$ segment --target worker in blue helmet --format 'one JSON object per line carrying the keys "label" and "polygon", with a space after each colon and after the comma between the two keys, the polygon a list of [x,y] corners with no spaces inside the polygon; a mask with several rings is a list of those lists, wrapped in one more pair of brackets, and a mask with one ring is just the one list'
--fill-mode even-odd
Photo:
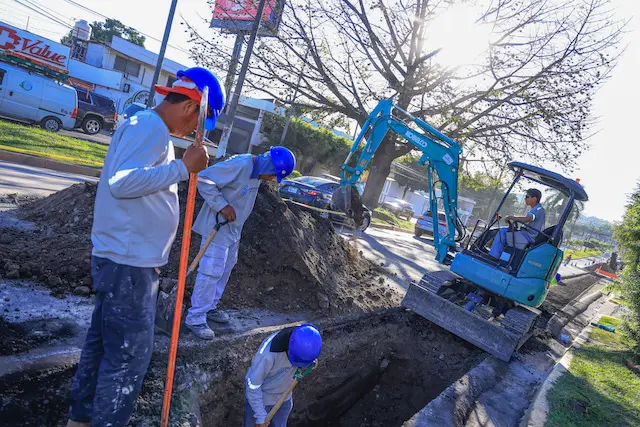
{"label": "worker in blue helmet", "polygon": [[200,234],[204,243],[216,224],[216,219],[222,220],[219,213],[230,223],[221,227],[206,251],[199,264],[198,273],[192,294],[191,305],[185,320],[187,327],[200,339],[212,339],[216,336],[207,323],[207,319],[219,323],[229,323],[229,315],[217,307],[237,260],[239,244],[243,226],[253,209],[260,184],[264,181],[275,181],[280,182],[295,169],[295,155],[286,147],[273,147],[262,155],[243,154],[235,156],[225,161],[215,164],[199,174],[198,189],[205,201],[193,226],[193,231]]}
{"label": "worker in blue helmet", "polygon": [[94,310],[70,393],[69,427],[96,426],[126,426],[131,415],[152,355],[159,269],[166,264],[179,222],[177,182],[188,180],[190,173],[198,173],[208,166],[208,155],[203,147],[189,146],[181,159],[175,159],[170,135],[181,137],[194,131],[197,125],[202,91],[205,86],[209,86],[209,126],[215,126],[215,118],[224,104],[224,95],[217,79],[209,70],[194,68],[178,72],[178,78],[171,87],[156,86],[156,91],[166,97],[154,108],[138,112],[116,130],[109,145],[97,190],[91,239],[93,244],[91,269],[96,298]]}
{"label": "worker in blue helmet", "polygon": [[[293,380],[293,376],[298,368],[305,368],[313,364],[320,355],[322,347],[322,339],[319,331],[313,324],[304,324],[296,327],[289,327],[271,335],[262,342],[245,377],[245,396],[244,427],[267,427],[265,421],[269,412],[287,389]],[[292,394],[290,393],[271,421],[271,427],[286,427],[288,418],[293,406]]]}

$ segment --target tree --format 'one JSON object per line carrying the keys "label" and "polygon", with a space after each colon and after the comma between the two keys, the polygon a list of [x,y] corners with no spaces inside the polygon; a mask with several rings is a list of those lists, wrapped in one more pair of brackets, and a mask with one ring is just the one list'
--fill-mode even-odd
{"label": "tree", "polygon": [[[297,117],[292,117],[287,134],[285,138],[284,145],[289,148],[295,153],[297,162],[296,168],[304,175],[310,174],[316,165],[320,164],[335,174],[339,174],[341,165],[349,152],[351,141],[336,135],[331,130],[324,128],[318,128]],[[269,114],[264,117],[265,127],[270,128],[269,138],[271,145],[278,145],[284,128],[284,119],[279,116]]]}
{"label": "tree", "polygon": [[[624,266],[618,288],[621,292],[623,298],[627,303],[632,313],[626,320],[627,327],[637,342],[640,343],[640,185],[638,185],[629,200],[622,222],[615,226],[614,234]],[[636,351],[640,354],[640,347],[636,347]]]}
{"label": "tree", "polygon": [[[593,92],[607,76],[617,57],[623,24],[614,19],[607,0],[478,0],[407,1],[403,0],[288,0],[277,37],[260,39],[253,56],[245,84],[286,103],[286,93],[298,86],[297,104],[328,113],[340,113],[362,125],[378,99],[393,97],[399,106],[428,121],[464,145],[463,166],[476,161],[500,165],[515,157],[552,162],[566,169],[573,168],[576,159],[587,147],[584,142],[592,122],[590,111]],[[443,67],[428,53],[441,46],[429,46],[428,30],[449,5],[484,5],[481,22],[492,29],[491,42],[484,54],[462,66]],[[371,172],[363,199],[368,206],[375,206],[393,160],[410,152],[413,148],[390,134],[381,145],[372,161]],[[226,73],[231,51],[223,38],[203,37],[190,27],[193,41],[192,58],[203,65]],[[460,32],[465,25],[449,24]]]}
{"label": "tree", "polygon": [[[118,20],[107,18],[104,23],[96,21],[91,24],[90,25],[92,29],[90,40],[101,43],[110,43],[114,35],[117,36],[139,46],[144,47],[146,37],[142,35],[132,27],[128,27]],[[61,39],[61,43],[67,45],[71,45],[72,31],[69,31],[69,33]]]}

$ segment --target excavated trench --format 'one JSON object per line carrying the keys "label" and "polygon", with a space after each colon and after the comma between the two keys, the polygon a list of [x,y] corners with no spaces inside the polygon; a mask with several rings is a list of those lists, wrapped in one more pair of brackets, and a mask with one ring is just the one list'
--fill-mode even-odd
{"label": "excavated trench", "polygon": [[[448,386],[477,364],[484,354],[474,347],[412,313],[399,310],[391,310],[383,313],[318,322],[323,334],[324,345],[318,368],[298,386],[294,394],[294,406],[289,425],[295,426],[400,426]],[[182,383],[183,416],[175,423],[187,421],[199,410],[202,426],[223,426],[242,425],[243,381],[247,366],[259,343],[268,333],[234,339],[232,343],[220,343],[227,348],[204,362],[201,357],[198,372],[192,372],[191,379],[200,377],[200,381]]]}
{"label": "excavated trench", "polygon": [[[317,324],[323,332],[324,346],[318,368],[300,384],[294,393],[294,409],[290,419],[290,426],[400,426],[448,386],[477,364],[486,355],[474,347],[412,313],[397,308],[380,313],[320,320]],[[223,336],[209,343],[189,341],[180,348],[170,425],[183,427],[199,425],[208,427],[241,425],[244,405],[243,380],[254,353],[262,340],[277,328],[266,328],[237,335]],[[61,355],[59,349],[36,361],[25,358],[19,368],[0,376],[0,419],[12,426],[63,426],[68,405],[68,392],[78,356],[77,352]],[[156,350],[130,426],[158,426],[166,368],[166,342],[164,338],[156,341]]]}

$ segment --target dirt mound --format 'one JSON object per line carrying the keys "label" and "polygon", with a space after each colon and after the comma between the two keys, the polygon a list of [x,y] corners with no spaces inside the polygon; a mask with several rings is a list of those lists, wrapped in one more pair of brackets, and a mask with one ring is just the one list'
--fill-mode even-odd
{"label": "dirt mound", "polygon": [[[239,259],[221,303],[225,307],[260,307],[278,311],[296,311],[315,310],[336,312],[357,311],[397,305],[401,299],[392,286],[386,285],[376,266],[364,258],[336,233],[330,222],[314,214],[284,203],[276,193],[263,184],[260,189],[254,211],[245,225],[239,252]],[[11,279],[28,279],[45,283],[56,296],[73,292],[86,296],[91,285],[90,268],[91,247],[90,236],[96,184],[86,183],[76,185],[23,207],[18,213],[21,218],[38,224],[36,233],[6,229],[0,231],[0,276]],[[176,239],[171,251],[169,264],[162,268],[162,276],[172,278],[177,278],[182,232],[182,221]],[[179,189],[183,219],[188,186],[182,184]],[[200,236],[193,234],[190,259],[194,258],[199,248]],[[198,196],[196,200],[196,214],[204,201]],[[193,283],[187,285],[187,303]]]}

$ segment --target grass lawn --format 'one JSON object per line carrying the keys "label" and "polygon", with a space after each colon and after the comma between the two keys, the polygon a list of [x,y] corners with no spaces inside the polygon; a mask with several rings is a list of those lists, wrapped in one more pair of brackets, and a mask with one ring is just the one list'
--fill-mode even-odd
{"label": "grass lawn", "polygon": [[374,223],[386,225],[394,225],[400,228],[411,230],[414,230],[414,224],[409,221],[403,220],[399,218],[394,214],[386,209],[380,208],[376,208],[374,211],[372,221]]}
{"label": "grass lawn", "polygon": [[588,257],[595,256],[602,254],[602,251],[596,249],[578,250],[571,249],[567,249],[564,253],[565,260],[570,254],[572,256],[572,260],[575,260]]}
{"label": "grass lawn", "polygon": [[102,167],[108,146],[68,137],[46,131],[37,127],[11,123],[0,120],[0,150],[8,151],[42,157],[63,162],[98,168]]}
{"label": "grass lawn", "polygon": [[[570,365],[570,371],[559,378],[547,396],[550,404],[550,413],[545,427],[601,427],[640,426],[640,378],[625,366],[625,359],[634,360],[630,349],[631,343],[619,332],[613,333],[593,327],[590,337],[590,342],[577,351]],[[604,315],[598,323],[618,328],[621,320]]]}

